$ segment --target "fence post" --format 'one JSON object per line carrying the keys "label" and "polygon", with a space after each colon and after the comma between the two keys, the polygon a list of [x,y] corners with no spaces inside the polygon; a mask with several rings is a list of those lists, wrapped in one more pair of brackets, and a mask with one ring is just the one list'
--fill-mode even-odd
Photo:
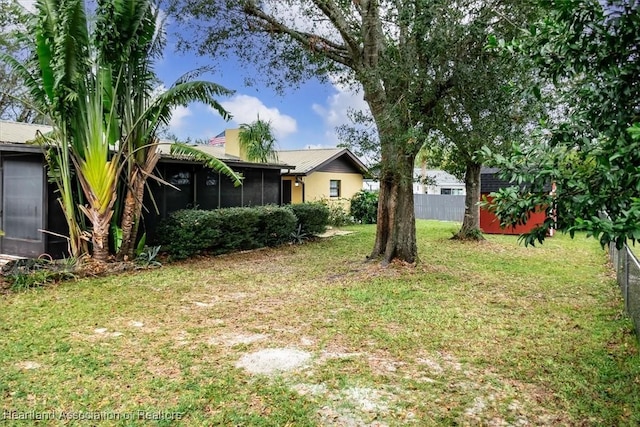
{"label": "fence post", "polygon": [[629,293],[630,263],[632,261],[633,255],[630,251],[629,247],[625,244],[625,273],[624,277],[625,281],[624,295],[625,303],[625,309],[627,313],[630,313]]}

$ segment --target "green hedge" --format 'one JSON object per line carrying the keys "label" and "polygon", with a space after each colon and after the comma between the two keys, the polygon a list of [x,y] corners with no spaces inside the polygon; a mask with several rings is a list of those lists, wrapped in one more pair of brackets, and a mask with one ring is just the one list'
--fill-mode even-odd
{"label": "green hedge", "polygon": [[299,224],[296,227],[296,232],[298,227],[300,228],[300,232],[307,235],[313,235],[322,234],[326,229],[329,222],[329,215],[330,211],[327,205],[320,202],[306,202],[308,203],[294,204],[286,206],[295,214]]}
{"label": "green hedge", "polygon": [[173,213],[158,225],[156,242],[175,259],[183,259],[204,251],[219,254],[268,246],[275,246],[289,241],[293,232],[297,229],[297,221],[291,210],[274,206],[266,206],[250,208],[229,208],[206,211],[194,209],[181,210]]}
{"label": "green hedge", "polygon": [[350,205],[350,212],[353,218],[357,223],[368,224],[375,224],[377,221],[378,199],[378,192],[370,192],[372,191],[361,190],[352,197]]}

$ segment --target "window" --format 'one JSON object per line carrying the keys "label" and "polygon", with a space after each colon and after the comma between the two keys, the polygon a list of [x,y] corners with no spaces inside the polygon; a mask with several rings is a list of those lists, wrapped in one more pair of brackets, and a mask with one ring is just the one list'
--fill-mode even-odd
{"label": "window", "polygon": [[330,189],[329,193],[330,197],[340,197],[340,193],[341,181],[339,180],[330,180]]}
{"label": "window", "polygon": [[191,183],[191,176],[190,172],[179,172],[172,175],[169,177],[168,181],[171,185],[178,186],[190,185]]}
{"label": "window", "polygon": [[463,190],[460,188],[441,188],[440,194],[443,195],[463,195]]}

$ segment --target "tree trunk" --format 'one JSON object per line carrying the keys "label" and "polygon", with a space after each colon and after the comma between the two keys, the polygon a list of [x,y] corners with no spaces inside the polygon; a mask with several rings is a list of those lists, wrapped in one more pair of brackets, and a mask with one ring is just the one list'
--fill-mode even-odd
{"label": "tree trunk", "polygon": [[146,185],[146,176],[139,176],[138,181],[134,190],[135,200],[134,213],[131,234],[130,244],[126,253],[130,259],[134,259],[137,245],[137,238],[141,220],[145,187]]}
{"label": "tree trunk", "polygon": [[[417,262],[417,249],[413,190],[413,171],[414,157],[406,156],[401,153],[395,153],[399,161],[394,162],[397,168],[385,168],[382,172],[380,183],[376,238],[370,259],[382,259],[383,266],[396,259],[410,263]],[[401,151],[401,147],[393,146],[396,150]]]}
{"label": "tree trunk", "polygon": [[465,212],[461,229],[454,237],[454,239],[469,240],[484,240],[480,227],[480,215],[479,211],[480,191],[480,180],[481,164],[471,161],[467,161],[465,175],[465,187],[466,191],[465,202]]}
{"label": "tree trunk", "polygon": [[121,218],[121,223],[122,241],[117,256],[119,260],[123,260],[125,256],[129,257],[135,243],[136,242],[131,241],[136,239],[132,237],[133,231],[133,226],[135,222],[135,216],[137,200],[136,196],[139,184],[139,173],[136,168],[130,177],[126,192],[124,205]]}
{"label": "tree trunk", "polygon": [[146,160],[142,167],[135,163],[128,183],[123,212],[121,218],[122,243],[117,255],[118,259],[122,260],[127,256],[130,260],[134,257],[136,242],[142,211],[144,194],[147,177],[153,172],[160,158],[160,155],[157,150],[157,142],[147,147]]}
{"label": "tree trunk", "polygon": [[[109,259],[109,232],[110,222],[113,215],[112,202],[107,211],[101,214],[95,209],[90,207],[80,206],[80,210],[87,216],[92,224],[91,243],[92,241],[92,257],[95,261],[102,262],[107,262]],[[115,201],[115,193],[113,196]]]}

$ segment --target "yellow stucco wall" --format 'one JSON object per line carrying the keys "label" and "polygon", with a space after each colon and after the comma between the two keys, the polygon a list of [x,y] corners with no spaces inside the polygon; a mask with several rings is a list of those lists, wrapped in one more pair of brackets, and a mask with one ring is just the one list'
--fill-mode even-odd
{"label": "yellow stucco wall", "polygon": [[302,203],[303,201],[303,187],[304,186],[300,185],[296,187],[295,184],[295,178],[290,176],[283,176],[282,179],[284,181],[291,181],[291,187],[292,191],[291,198],[291,203],[295,204],[296,203]]}
{"label": "yellow stucco wall", "polygon": [[245,155],[244,150],[241,150],[239,142],[239,129],[225,129],[225,154],[236,156],[242,159],[245,159]]}
{"label": "yellow stucco wall", "polygon": [[[315,172],[303,178],[305,185],[305,201],[316,201],[324,199],[329,201],[343,199],[349,199],[363,188],[363,178],[361,174],[345,173]],[[340,198],[335,198],[329,197],[330,187],[330,180],[341,180],[340,193]]]}

